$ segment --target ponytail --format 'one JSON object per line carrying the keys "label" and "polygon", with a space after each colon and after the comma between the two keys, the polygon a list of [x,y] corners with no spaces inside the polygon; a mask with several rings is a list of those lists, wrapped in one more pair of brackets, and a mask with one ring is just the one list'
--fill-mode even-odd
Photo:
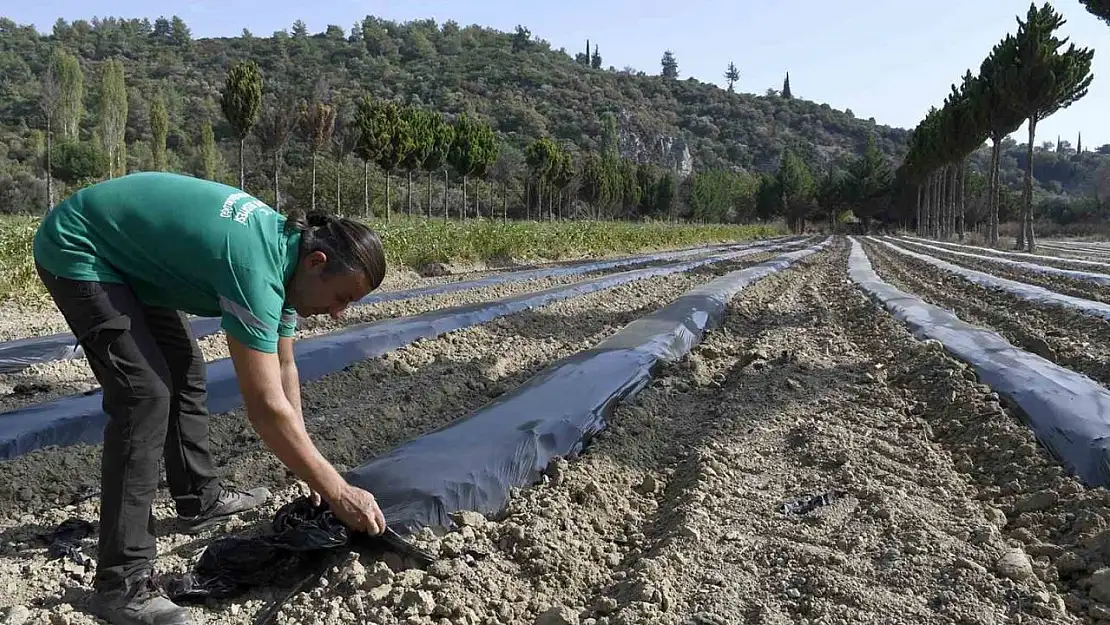
{"label": "ponytail", "polygon": [[366,275],[372,290],[378,288],[386,275],[386,263],[383,246],[377,232],[365,225],[353,220],[318,211],[307,214],[303,211],[295,211],[288,216],[285,225],[285,233],[290,234],[298,231],[302,233],[300,248],[301,257],[317,250],[323,252],[328,259],[324,271],[324,275],[342,275],[360,272]]}

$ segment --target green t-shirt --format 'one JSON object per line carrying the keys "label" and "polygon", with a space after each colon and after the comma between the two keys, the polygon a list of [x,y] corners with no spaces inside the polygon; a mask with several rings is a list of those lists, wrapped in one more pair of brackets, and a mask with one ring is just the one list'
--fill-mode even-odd
{"label": "green t-shirt", "polygon": [[34,242],[34,259],[53,274],[72,279],[130,284],[138,299],[147,305],[174,309],[205,317],[221,317],[224,331],[255,350],[276,353],[278,337],[293,336],[298,316],[285,302],[285,286],[296,265],[301,234],[284,234],[285,217],[254,197],[228,185],[177,174],[144,172],[109,180],[84,188],[54,208],[39,226]]}

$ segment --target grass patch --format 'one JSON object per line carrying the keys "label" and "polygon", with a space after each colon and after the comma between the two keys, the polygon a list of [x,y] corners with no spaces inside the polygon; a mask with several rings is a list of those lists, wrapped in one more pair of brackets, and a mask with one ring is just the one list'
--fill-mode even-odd
{"label": "grass patch", "polygon": [[[673,224],[662,222],[579,221],[553,222],[469,220],[464,222],[454,221],[396,218],[389,222],[375,219],[369,222],[383,239],[390,268],[405,266],[417,268],[433,262],[481,262],[496,264],[516,261],[555,260],[623,254],[712,243],[757,239],[787,234],[783,224],[739,225],[721,225]],[[39,219],[26,217],[5,217],[0,220],[0,300],[37,298],[46,294],[33,267],[32,240]]]}

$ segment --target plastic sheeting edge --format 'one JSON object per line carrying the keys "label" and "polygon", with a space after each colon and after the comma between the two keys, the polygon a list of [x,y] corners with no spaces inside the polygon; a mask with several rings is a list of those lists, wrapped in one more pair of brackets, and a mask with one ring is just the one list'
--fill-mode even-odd
{"label": "plastic sheeting edge", "polygon": [[537,481],[541,472],[556,458],[576,456],[592,436],[605,427],[605,420],[620,402],[636,394],[650,382],[657,363],[683,358],[702,338],[706,329],[719,325],[730,299],[745,287],[829,246],[830,238],[813,246],[784,254],[763,263],[726,274],[689,291],[654,312],[632,322],[597,345],[550,364],[527,381],[462,418],[409,441],[345,473],[347,480],[373,492],[391,528],[409,534],[424,526],[452,527],[451,513],[465,509],[493,515],[503,508],[512,488],[522,488]]}
{"label": "plastic sheeting edge", "polygon": [[[788,242],[777,245],[749,247],[734,251],[663,266],[637,269],[485,302],[429,311],[419,315],[358,325],[330,333],[300,340],[293,344],[300,378],[304,382],[342,369],[365,359],[376,357],[419,339],[429,338],[551,302],[614,287],[633,281],[685,271],[706,265],[801,244],[803,242]],[[7,460],[46,446],[101,442],[106,416],[101,408],[102,394],[99,389],[81,395],[68,396],[0,414],[0,460]],[[214,415],[237,408],[242,402],[231,359],[225,358],[207,363],[208,391],[208,409]]]}
{"label": "plastic sheeting edge", "polygon": [[954,357],[969,364],[983,382],[1018,406],[1026,417],[1036,437],[1057,459],[1089,485],[1100,486],[1110,485],[1110,392],[1091,378],[1062,367],[1046,359],[1015,347],[994,331],[966,323],[950,311],[934,306],[883,281],[875,272],[862,246],[851,237],[852,248],[849,257],[849,275],[865,293],[876,300],[896,318],[908,326],[917,339],[936,339]]}

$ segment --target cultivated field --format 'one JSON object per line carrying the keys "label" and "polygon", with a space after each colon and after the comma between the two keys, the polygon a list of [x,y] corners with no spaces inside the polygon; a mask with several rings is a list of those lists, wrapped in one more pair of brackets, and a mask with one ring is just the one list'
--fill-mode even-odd
{"label": "cultivated field", "polygon": [[[398,271],[385,290],[460,283],[456,290],[359,305],[341,322],[310,322],[301,329],[306,351],[326,336],[373,343],[376,329],[501,307],[477,320],[390,341],[370,358],[338,363],[306,381],[302,392],[307,427],[323,454],[345,470],[363,467],[407,442],[464,431],[468,418],[497,413],[489,438],[525,431],[523,450],[491,449],[491,458],[523,458],[555,439],[568,455],[514,477],[507,498],[477,515],[453,509],[453,528],[418,530],[408,538],[438,557],[423,569],[395,555],[353,552],[283,607],[274,623],[564,624],[1110,623],[1110,453],[1103,442],[1110,431],[1110,306],[1110,254],[1085,243],[1081,254],[1033,258],[904,237],[780,237],[695,249],[698,244],[741,238],[725,235],[639,244],[622,252],[668,247],[689,251],[598,266],[595,258],[573,270],[466,288],[465,281],[510,273],[488,265],[476,273],[433,277]],[[69,411],[94,419],[96,383],[79,357],[42,356],[0,375],[0,502],[0,617],[8,623],[96,623],[82,608],[94,570],[69,556],[51,557],[45,535],[68,518],[97,521],[100,447],[76,440],[50,444]],[[188,572],[206,545],[225,535],[265,533],[276,510],[301,494],[291,477],[252,432],[241,409],[234,407],[212,416],[213,449],[229,483],[272,488],[276,498],[263,509],[195,537],[179,531],[167,492],[160,492],[156,510],[160,571],[170,576]],[[285,589],[265,587],[191,606],[198,623],[248,624]],[[10,301],[2,339],[16,340],[65,330],[44,303]],[[201,339],[215,379],[227,351],[218,332]],[[439,463],[397,478],[465,482],[472,474],[435,475]],[[581,435],[584,451],[544,433],[552,422]],[[643,365],[621,380],[605,378],[626,357]],[[997,335],[989,339],[953,322],[943,311]],[[95,536],[78,543],[85,554],[95,555]],[[593,396],[613,399],[604,405],[586,405]],[[951,268],[977,271],[976,282]],[[460,443],[457,455],[477,454]]]}

